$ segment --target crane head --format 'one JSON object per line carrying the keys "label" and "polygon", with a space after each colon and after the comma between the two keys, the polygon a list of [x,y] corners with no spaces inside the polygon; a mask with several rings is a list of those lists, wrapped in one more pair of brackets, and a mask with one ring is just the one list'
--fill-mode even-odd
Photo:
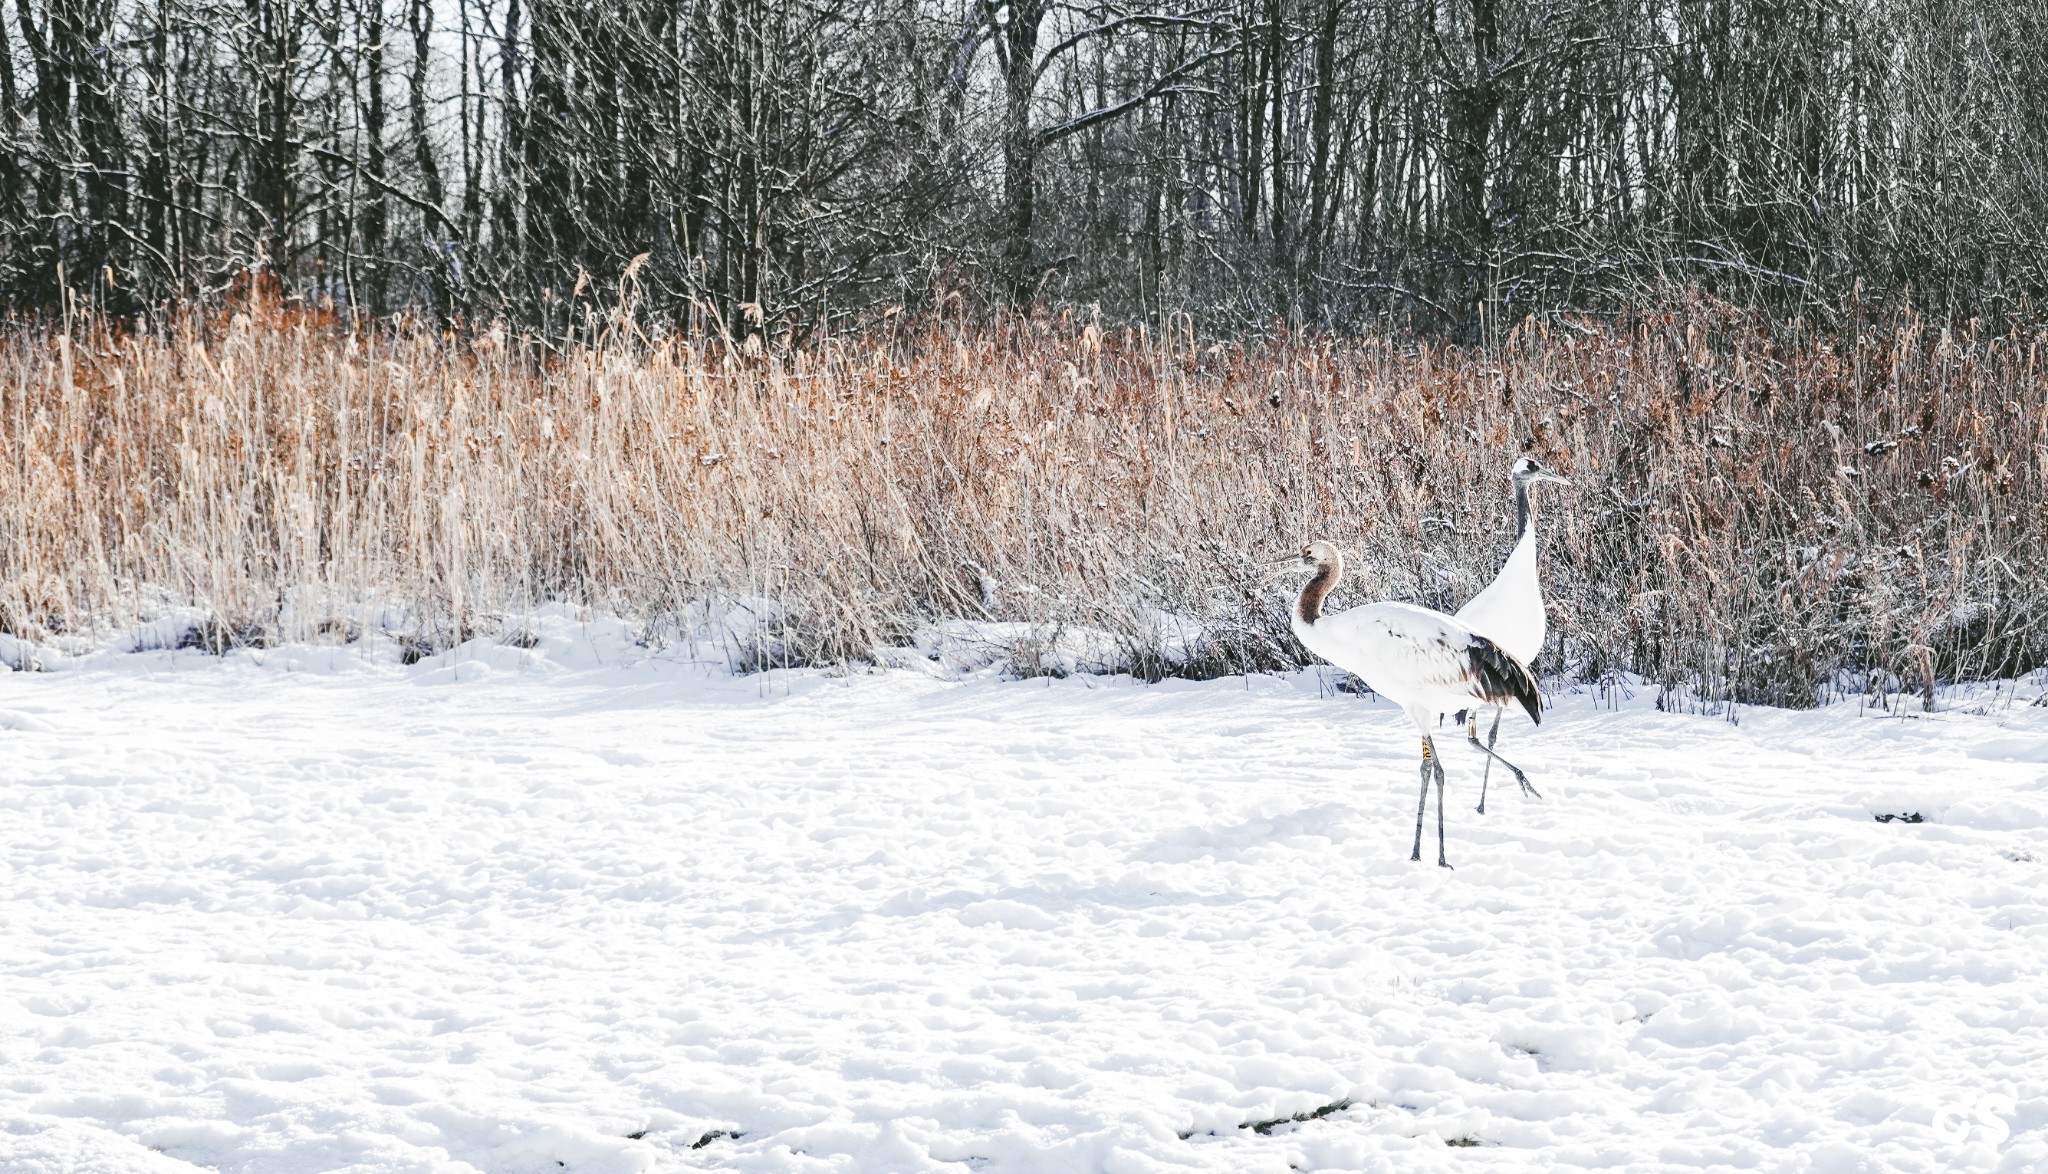
{"label": "crane head", "polygon": [[1570,484],[1569,480],[1544,466],[1532,456],[1524,456],[1517,461],[1512,469],[1512,478],[1517,484],[1526,485],[1541,482],[1548,482],[1566,485]]}
{"label": "crane head", "polygon": [[1269,573],[1284,573],[1302,571],[1314,571],[1325,565],[1340,562],[1342,557],[1333,543],[1319,539],[1304,544],[1297,553],[1270,561],[1266,568]]}

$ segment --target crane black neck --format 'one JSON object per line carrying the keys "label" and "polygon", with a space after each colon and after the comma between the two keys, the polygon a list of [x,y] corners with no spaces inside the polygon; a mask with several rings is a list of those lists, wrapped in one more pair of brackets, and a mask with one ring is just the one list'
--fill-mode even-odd
{"label": "crane black neck", "polygon": [[1530,518],[1529,489],[1527,482],[1517,479],[1514,484],[1517,513],[1517,527],[1516,538],[1518,543],[1528,533]]}
{"label": "crane black neck", "polygon": [[1324,601],[1340,578],[1342,571],[1342,556],[1336,556],[1318,563],[1316,572],[1302,590],[1295,607],[1296,618],[1305,625],[1312,625],[1321,617]]}

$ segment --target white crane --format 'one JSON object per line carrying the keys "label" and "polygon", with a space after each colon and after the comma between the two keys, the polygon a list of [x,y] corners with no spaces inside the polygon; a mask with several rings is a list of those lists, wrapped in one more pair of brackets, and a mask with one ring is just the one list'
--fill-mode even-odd
{"label": "white crane", "polygon": [[[1571,482],[1541,465],[1532,457],[1524,456],[1510,469],[1517,511],[1517,542],[1497,577],[1454,615],[1469,628],[1483,634],[1525,666],[1532,664],[1544,644],[1547,624],[1537,565],[1536,533],[1529,497],[1530,486],[1541,481],[1567,485]],[[1497,708],[1485,746],[1478,742],[1475,713],[1469,710],[1458,718],[1466,723],[1470,744],[1487,752],[1488,759],[1477,811],[1483,815],[1491,762],[1497,759],[1510,769],[1524,794],[1541,798],[1520,770],[1492,752],[1498,733],[1502,708]]]}
{"label": "white crane", "polygon": [[1534,677],[1519,660],[1453,617],[1430,609],[1389,601],[1325,615],[1322,605],[1341,577],[1344,563],[1335,545],[1318,539],[1277,566],[1315,571],[1294,605],[1291,628],[1311,652],[1367,681],[1375,691],[1403,707],[1422,736],[1421,788],[1412,861],[1419,861],[1429,787],[1433,774],[1438,794],[1439,865],[1445,867],[1443,793],[1445,778],[1429,732],[1437,714],[1518,701],[1540,724],[1540,697]]}

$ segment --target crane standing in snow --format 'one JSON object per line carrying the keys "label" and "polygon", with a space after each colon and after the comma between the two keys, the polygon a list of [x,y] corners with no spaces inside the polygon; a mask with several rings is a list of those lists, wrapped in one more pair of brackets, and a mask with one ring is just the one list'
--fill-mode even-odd
{"label": "crane standing in snow", "polygon": [[1314,570],[1292,609],[1292,629],[1308,650],[1368,681],[1377,692],[1403,707],[1422,735],[1421,788],[1412,861],[1419,861],[1430,782],[1436,780],[1440,866],[1445,867],[1443,793],[1446,781],[1429,732],[1437,714],[1473,708],[1477,704],[1519,703],[1540,724],[1540,697],[1534,678],[1519,660],[1453,617],[1423,607],[1389,601],[1325,615],[1322,604],[1343,575],[1342,555],[1331,543],[1317,539],[1279,567]]}
{"label": "crane standing in snow", "polygon": [[[1537,567],[1536,535],[1529,497],[1530,486],[1541,481],[1569,485],[1569,481],[1544,467],[1532,457],[1524,456],[1510,469],[1517,511],[1517,542],[1497,578],[1456,613],[1454,618],[1487,637],[1525,666],[1532,664],[1543,645],[1546,633],[1546,616]],[[1493,752],[1503,709],[1497,707],[1487,741],[1482,745],[1477,736],[1476,713],[1469,709],[1458,718],[1466,723],[1469,742],[1489,756],[1477,811],[1483,815],[1492,760],[1500,760],[1512,773],[1524,794],[1541,798],[1520,770]]]}

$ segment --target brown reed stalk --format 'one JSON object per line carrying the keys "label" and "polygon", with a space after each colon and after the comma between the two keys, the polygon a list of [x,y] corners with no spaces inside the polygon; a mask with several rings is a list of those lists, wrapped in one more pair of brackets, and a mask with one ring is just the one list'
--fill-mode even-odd
{"label": "brown reed stalk", "polygon": [[[2045,334],[1986,335],[1902,317],[1851,337],[1815,336],[1702,300],[1619,321],[1530,323],[1490,350],[1380,338],[1201,342],[1182,329],[1106,328],[1077,316],[900,323],[784,351],[632,336],[559,354],[499,331],[468,338],[417,328],[362,332],[268,302],[148,327],[15,325],[0,333],[0,628],[36,640],[109,633],[182,604],[213,615],[211,643],[340,639],[380,606],[428,648],[497,628],[543,601],[570,600],[653,623],[695,602],[770,597],[786,610],[761,622],[786,663],[859,663],[945,616],[1090,626],[1117,633],[1138,672],[1224,673],[1298,663],[1278,588],[1259,582],[1253,563],[1320,534],[1354,554],[1349,602],[1388,597],[1453,607],[1490,579],[1511,540],[1505,469],[1517,453],[1534,450],[1577,483],[1539,499],[1554,636],[1538,667],[1585,680],[1638,672],[1670,690],[1672,704],[1813,703],[1844,687],[1890,693],[2030,670],[2045,659],[2048,423],[2039,381]],[[1154,608],[1200,620],[1208,637],[1184,663],[1163,656]]]}

